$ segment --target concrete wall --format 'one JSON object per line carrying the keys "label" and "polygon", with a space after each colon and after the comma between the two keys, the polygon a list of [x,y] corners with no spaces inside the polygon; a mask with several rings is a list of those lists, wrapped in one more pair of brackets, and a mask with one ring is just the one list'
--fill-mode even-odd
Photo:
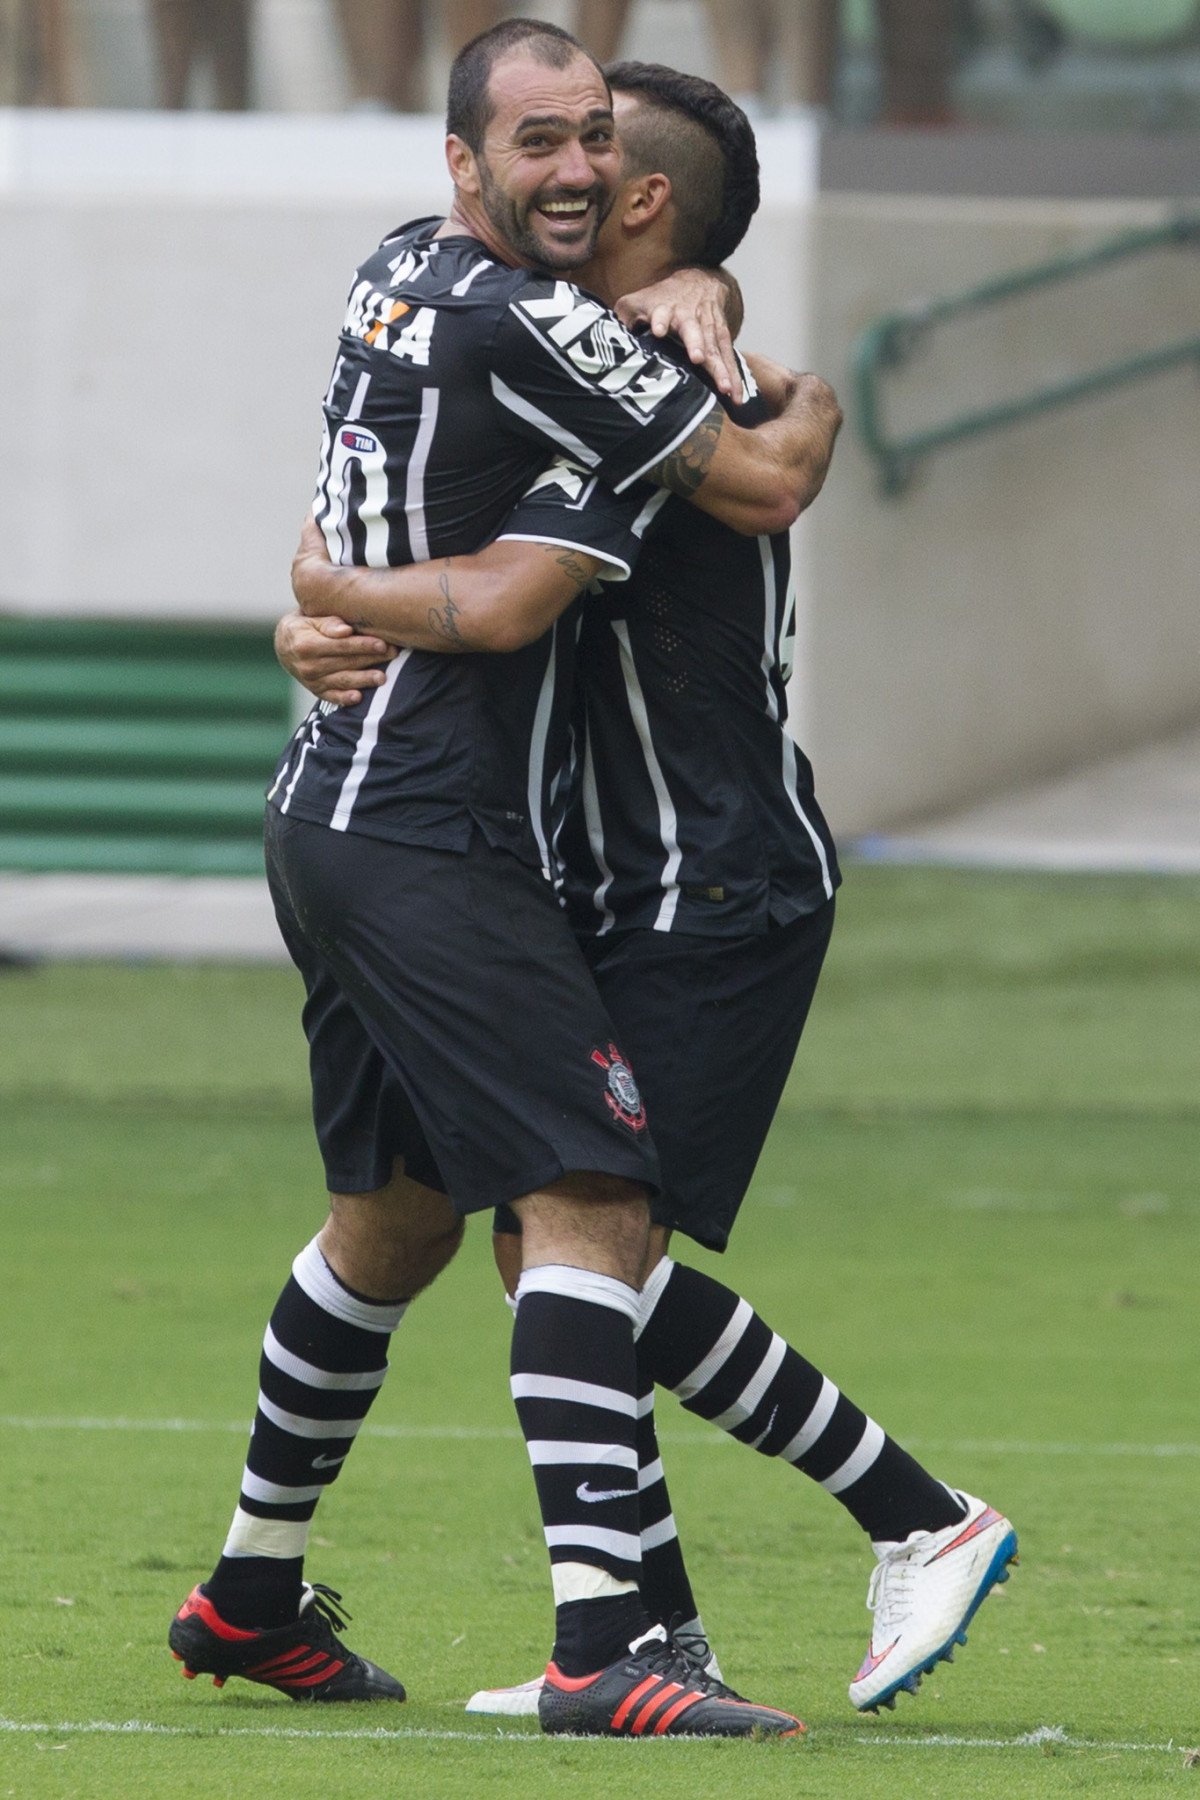
{"label": "concrete wall", "polygon": [[425,119],[284,119],[110,115],[21,116],[0,114],[0,385],[9,424],[0,438],[1,605],[34,611],[270,618],[289,600],[288,562],[315,479],[320,412],[351,277],[363,253],[403,218],[443,211],[448,197],[440,134]]}
{"label": "concrete wall", "polygon": [[[287,563],[313,483],[319,412],[351,272],[388,226],[447,203],[440,131],[434,120],[0,113],[0,382],[7,428],[0,436],[0,609],[272,619],[288,601]],[[1200,717],[1200,505],[1200,394],[1183,371],[936,458],[905,499],[885,502],[849,425],[826,493],[796,534],[800,606],[795,717],[837,828],[861,832],[997,789]],[[735,263],[748,296],[746,343],[826,373],[844,389],[852,336],[877,314],[1162,215],[1155,204],[819,194],[817,133],[797,121],[763,128],[764,211]],[[1200,257],[1178,251],[946,331],[895,387],[893,417],[901,427],[1106,357],[1200,331]]]}
{"label": "concrete wall", "polygon": [[[806,733],[826,803],[843,831],[859,831],[973,799],[1200,719],[1200,397],[1194,368],[1187,367],[934,456],[902,499],[881,499],[873,467],[850,427],[811,522]],[[1155,222],[1165,210],[1150,204],[824,196],[815,221],[813,360],[822,371],[845,371],[855,333],[888,309],[1090,244],[1126,227]],[[923,355],[887,385],[892,429],[911,429],[1135,351],[1200,334],[1200,254],[1175,250],[1140,259],[940,329]]]}

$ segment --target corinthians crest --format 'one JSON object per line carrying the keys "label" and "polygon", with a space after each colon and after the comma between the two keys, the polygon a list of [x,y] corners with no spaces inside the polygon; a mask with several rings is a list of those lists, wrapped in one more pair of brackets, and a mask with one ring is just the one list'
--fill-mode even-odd
{"label": "corinthians crest", "polygon": [[639,1133],[646,1128],[645,1110],[638,1086],[631,1069],[616,1046],[610,1043],[606,1052],[599,1049],[592,1050],[592,1061],[605,1071],[607,1076],[605,1102],[616,1119],[634,1133]]}

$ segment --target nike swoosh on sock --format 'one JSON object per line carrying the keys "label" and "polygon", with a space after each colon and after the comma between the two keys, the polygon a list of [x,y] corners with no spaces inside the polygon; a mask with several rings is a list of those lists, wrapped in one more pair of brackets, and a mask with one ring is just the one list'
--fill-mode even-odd
{"label": "nike swoosh on sock", "polygon": [[621,1498],[629,1498],[637,1491],[632,1489],[621,1489],[592,1491],[588,1483],[584,1482],[577,1487],[576,1492],[577,1498],[586,1503],[596,1503]]}

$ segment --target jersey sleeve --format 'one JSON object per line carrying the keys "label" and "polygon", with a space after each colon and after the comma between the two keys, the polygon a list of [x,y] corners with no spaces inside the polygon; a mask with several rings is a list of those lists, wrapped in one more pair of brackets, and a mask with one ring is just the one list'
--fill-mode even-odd
{"label": "jersey sleeve", "polygon": [[597,580],[617,583],[629,578],[640,550],[647,493],[658,494],[642,485],[620,496],[583,466],[560,457],[536,478],[498,534],[498,540],[529,541],[575,549],[600,560]]}
{"label": "jersey sleeve", "polygon": [[688,437],[717,400],[695,377],[638,340],[599,302],[568,282],[536,277],[516,291],[498,322],[489,346],[492,397],[507,428],[537,441],[554,454],[565,454],[621,494]]}

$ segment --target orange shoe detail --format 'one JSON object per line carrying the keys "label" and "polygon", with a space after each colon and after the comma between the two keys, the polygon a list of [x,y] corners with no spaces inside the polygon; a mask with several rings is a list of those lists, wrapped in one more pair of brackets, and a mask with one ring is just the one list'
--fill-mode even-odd
{"label": "orange shoe detail", "polygon": [[642,1735],[653,1716],[663,1704],[669,1702],[676,1695],[685,1691],[679,1682],[666,1682],[661,1686],[660,1690],[651,1696],[633,1721],[631,1730],[634,1735]]}
{"label": "orange shoe detail", "polygon": [[[307,1656],[302,1656],[299,1661],[292,1661],[281,1666],[272,1668],[271,1680],[290,1681],[299,1676],[321,1668],[341,1667],[341,1663],[333,1664],[324,1651],[317,1651]],[[257,1668],[251,1674],[260,1674],[262,1670]]]}
{"label": "orange shoe detail", "polygon": [[294,1672],[301,1666],[306,1667],[314,1666],[311,1659],[323,1653],[314,1651],[310,1644],[301,1644],[262,1662],[249,1665],[247,1675],[262,1679],[274,1679],[276,1675]]}
{"label": "orange shoe detail", "polygon": [[643,1697],[663,1685],[662,1677],[656,1674],[652,1674],[647,1677],[625,1697],[610,1720],[611,1728],[615,1731],[621,1730],[629,1714]]}
{"label": "orange shoe detail", "polygon": [[233,1627],[222,1620],[212,1603],[202,1594],[198,1585],[188,1597],[176,1616],[182,1620],[194,1615],[199,1617],[216,1635],[229,1641],[248,1641],[254,1639],[259,1633]]}
{"label": "orange shoe detail", "polygon": [[653,1735],[660,1735],[666,1732],[674,1720],[685,1711],[699,1702],[702,1696],[693,1690],[688,1690],[661,1716],[653,1728]]}
{"label": "orange shoe detail", "polygon": [[579,1678],[568,1678],[560,1670],[552,1660],[547,1666],[545,1679],[565,1692],[576,1692],[588,1687],[599,1679],[600,1672]]}
{"label": "orange shoe detail", "polygon": [[341,1662],[333,1662],[314,1674],[296,1677],[286,1676],[279,1678],[279,1685],[289,1690],[295,1688],[308,1688],[327,1682],[337,1675],[344,1666]]}

